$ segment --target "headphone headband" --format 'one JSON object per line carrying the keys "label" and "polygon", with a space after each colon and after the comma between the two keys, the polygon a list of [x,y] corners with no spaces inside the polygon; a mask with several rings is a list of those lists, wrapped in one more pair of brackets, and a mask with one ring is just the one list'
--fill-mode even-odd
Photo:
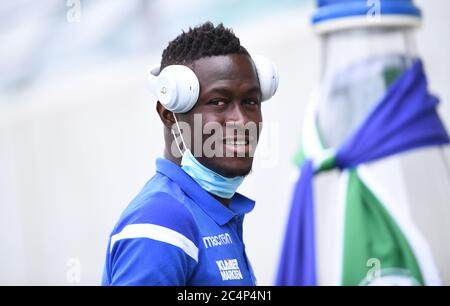
{"label": "headphone headband", "polygon": [[[193,71],[189,67],[182,65],[172,65],[165,67],[161,72],[159,64],[149,69],[149,88],[154,97],[167,109],[175,113],[182,113],[187,112],[193,108],[198,99],[200,90],[200,85],[197,77]],[[278,87],[279,79],[276,65],[271,61],[265,57],[257,55],[252,58],[256,68],[261,90],[262,97],[262,101],[269,100],[275,93]]]}

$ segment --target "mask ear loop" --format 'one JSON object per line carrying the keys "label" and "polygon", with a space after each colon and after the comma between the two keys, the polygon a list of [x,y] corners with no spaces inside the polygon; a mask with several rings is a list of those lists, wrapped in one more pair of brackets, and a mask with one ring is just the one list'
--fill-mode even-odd
{"label": "mask ear loop", "polygon": [[[181,142],[182,144],[184,149],[186,150],[186,148],[187,148],[182,135],[181,130],[178,123],[175,113],[173,113],[176,125],[177,125],[179,136],[180,134]],[[183,155],[183,153],[180,147],[180,143],[178,142],[177,138],[173,129],[171,129],[171,132],[177,145],[177,147],[181,155],[182,157]]]}

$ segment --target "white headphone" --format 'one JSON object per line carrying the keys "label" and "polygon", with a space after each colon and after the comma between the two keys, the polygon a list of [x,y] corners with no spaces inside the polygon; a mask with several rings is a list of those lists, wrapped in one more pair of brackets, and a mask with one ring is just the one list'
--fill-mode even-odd
{"label": "white headphone", "polygon": [[[149,74],[149,85],[151,92],[158,101],[167,109],[175,113],[183,113],[187,112],[193,108],[198,99],[200,90],[200,85],[197,77],[193,71],[188,67],[183,65],[172,65],[165,67],[161,72],[159,65],[150,69]],[[265,57],[257,55],[252,57],[257,73],[261,90],[262,97],[262,101],[269,100],[275,93],[278,87],[279,80],[277,68],[274,63]]]}

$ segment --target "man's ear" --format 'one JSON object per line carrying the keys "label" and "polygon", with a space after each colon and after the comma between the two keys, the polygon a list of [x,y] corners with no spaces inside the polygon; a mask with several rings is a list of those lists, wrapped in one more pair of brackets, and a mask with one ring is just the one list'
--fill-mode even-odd
{"label": "man's ear", "polygon": [[162,122],[168,129],[172,129],[173,124],[175,124],[175,120],[173,112],[172,112],[168,110],[158,101],[156,106],[156,110],[158,113]]}

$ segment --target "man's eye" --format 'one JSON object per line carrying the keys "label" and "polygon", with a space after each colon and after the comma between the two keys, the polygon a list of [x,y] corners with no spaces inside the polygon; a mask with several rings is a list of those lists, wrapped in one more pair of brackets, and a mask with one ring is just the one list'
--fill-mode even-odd
{"label": "man's eye", "polygon": [[245,104],[254,105],[258,105],[259,103],[259,101],[255,99],[249,99],[245,101]]}
{"label": "man's eye", "polygon": [[210,104],[220,106],[225,105],[225,102],[222,100],[218,99],[214,99],[208,102],[208,104]]}

